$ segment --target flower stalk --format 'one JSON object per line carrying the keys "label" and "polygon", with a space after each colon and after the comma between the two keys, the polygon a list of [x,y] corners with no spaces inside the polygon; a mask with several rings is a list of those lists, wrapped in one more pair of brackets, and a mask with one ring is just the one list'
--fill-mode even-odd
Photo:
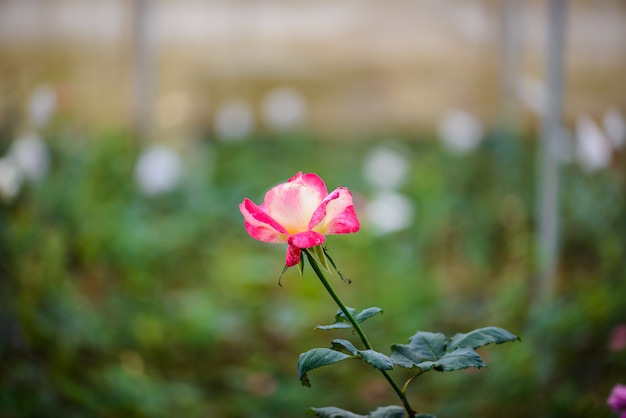
{"label": "flower stalk", "polygon": [[[373,350],[372,346],[359,324],[336,293],[330,284],[317,261],[308,249],[302,249],[302,251],[306,256],[312,268],[329,294],[344,314],[358,335],[366,349]],[[380,370],[383,375],[401,400],[403,406],[408,414],[409,418],[414,418],[416,413],[411,407],[406,396],[406,387],[402,390],[386,370]]]}

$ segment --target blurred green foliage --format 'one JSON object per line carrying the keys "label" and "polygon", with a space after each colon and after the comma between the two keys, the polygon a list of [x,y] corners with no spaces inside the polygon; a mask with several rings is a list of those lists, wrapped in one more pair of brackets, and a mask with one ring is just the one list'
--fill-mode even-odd
{"label": "blurred green foliage", "polygon": [[[237,206],[246,196],[259,203],[267,189],[301,171],[318,173],[331,189],[339,185],[351,187],[360,213],[373,190],[362,174],[363,159],[377,141],[315,141],[304,136],[254,138],[238,143],[203,142],[184,154],[185,170],[180,187],[156,198],[141,195],[133,179],[133,170],[140,148],[130,136],[112,133],[87,142],[59,136],[50,139],[52,166],[49,175],[39,183],[28,185],[14,202],[0,205],[0,417],[241,417],[274,418],[304,416],[308,407],[333,405],[363,413],[398,401],[383,379],[368,367],[352,362],[313,372],[311,389],[299,386],[296,365],[299,353],[328,343],[328,334],[312,328],[332,321],[336,308],[310,270],[300,279],[295,268],[288,271],[278,286],[285,248],[253,241],[245,233]],[[441,418],[464,416],[501,417],[609,417],[605,401],[613,385],[626,377],[626,351],[609,351],[609,338],[614,327],[626,321],[626,190],[623,173],[608,171],[589,175],[570,165],[562,170],[561,262],[554,302],[540,306],[533,304],[534,210],[535,166],[533,140],[490,137],[472,154],[456,155],[429,138],[409,138],[401,144],[412,170],[401,191],[416,204],[415,222],[407,229],[380,237],[365,222],[358,235],[330,237],[327,242],[333,258],[352,282],[349,286],[337,279],[336,288],[348,305],[358,309],[380,305],[385,313],[367,322],[366,330],[376,350],[388,353],[391,343],[404,343],[418,330],[454,333],[491,325],[503,327],[522,337],[521,343],[480,350],[488,368],[454,374],[432,373],[419,378],[408,391],[413,407]],[[411,376],[410,371],[394,370],[399,382]],[[346,331],[330,331],[338,338],[352,338]]]}

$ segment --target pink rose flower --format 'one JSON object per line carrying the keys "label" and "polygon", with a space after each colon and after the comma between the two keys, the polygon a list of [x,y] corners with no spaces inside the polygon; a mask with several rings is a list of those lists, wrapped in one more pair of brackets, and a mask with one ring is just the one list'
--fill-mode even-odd
{"label": "pink rose flower", "polygon": [[247,198],[239,206],[245,221],[245,229],[251,237],[260,241],[270,243],[287,243],[286,262],[287,268],[296,265],[300,262],[301,250],[323,244],[326,235],[353,233],[359,231],[360,225],[354,209],[352,195],[346,187],[339,187],[329,194],[323,180],[315,174],[298,172],[294,177],[290,178],[288,182],[277,185],[267,192],[261,205],[257,205]]}
{"label": "pink rose flower", "polygon": [[618,384],[613,388],[612,392],[607,401],[607,403],[612,409],[613,413],[621,413],[620,418],[626,418],[626,385]]}

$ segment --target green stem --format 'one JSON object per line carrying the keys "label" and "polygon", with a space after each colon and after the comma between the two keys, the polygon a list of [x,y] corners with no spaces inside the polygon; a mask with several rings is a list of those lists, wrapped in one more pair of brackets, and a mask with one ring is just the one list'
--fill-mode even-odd
{"label": "green stem", "polygon": [[[372,346],[358,323],[342,301],[332,288],[319,265],[313,256],[307,249],[303,249],[311,266],[327,291],[349,321],[357,333],[366,348],[370,350],[373,350]],[[380,370],[381,372],[399,397],[410,418],[415,418],[415,412],[411,407],[405,393],[397,384],[386,370]]]}

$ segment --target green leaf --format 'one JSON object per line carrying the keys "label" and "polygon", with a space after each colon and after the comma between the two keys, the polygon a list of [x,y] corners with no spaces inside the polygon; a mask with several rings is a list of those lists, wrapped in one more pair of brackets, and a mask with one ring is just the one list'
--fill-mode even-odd
{"label": "green leaf", "polygon": [[[322,418],[404,418],[405,414],[405,410],[398,406],[387,406],[378,408],[374,411],[367,414],[369,415],[360,415],[349,411],[334,407],[311,408],[315,415]],[[416,417],[429,418],[436,418],[429,415],[419,415]]]}
{"label": "green leaf", "polygon": [[474,367],[480,368],[485,366],[484,361],[474,349],[492,343],[499,344],[520,339],[502,328],[494,327],[486,327],[463,334],[457,334],[449,340],[441,333],[418,332],[410,338],[409,344],[394,344],[392,348],[391,359],[397,365],[408,368],[417,367],[424,371],[434,370],[441,371],[451,371]]}
{"label": "green leaf", "polygon": [[352,325],[348,323],[342,322],[336,322],[336,323],[328,325],[319,325],[314,328],[317,329],[324,330],[339,329],[343,329],[352,328]]}
{"label": "green leaf", "polygon": [[392,346],[391,358],[396,365],[409,368],[417,367],[424,371],[434,370],[441,371],[450,371],[464,369],[470,367],[483,367],[484,363],[479,355],[471,348],[462,347],[455,350],[450,350],[447,346],[447,340],[443,334],[426,332],[417,332],[410,340],[408,345],[396,344]]}
{"label": "green leaf", "polygon": [[351,342],[343,339],[336,339],[332,341],[332,345],[331,348],[335,350],[340,350],[343,348],[354,356],[357,356],[359,351]]}
{"label": "green leaf", "polygon": [[315,348],[299,355],[298,368],[299,378],[303,386],[311,387],[307,374],[310,370],[335,363],[352,357],[351,356],[338,351],[325,348]]}
{"label": "green leaf", "polygon": [[400,366],[410,368],[426,361],[436,361],[445,354],[447,338],[441,333],[422,332],[418,332],[410,338],[408,345],[400,344],[395,344],[391,346],[392,350],[391,357],[394,362]]}
{"label": "green leaf", "polygon": [[[349,322],[348,318],[345,315],[340,308],[335,315],[335,323],[328,325],[319,325],[314,328],[323,330],[352,328],[352,326]],[[347,308],[351,315],[355,316],[356,310],[353,308],[347,307]]]}
{"label": "green leaf", "polygon": [[367,418],[366,416],[355,414],[349,411],[334,407],[324,407],[320,408],[309,408],[314,412],[316,416],[323,418]]}
{"label": "green leaf", "polygon": [[479,354],[472,349],[468,348],[461,348],[445,354],[435,361],[427,361],[414,365],[424,371],[428,371],[432,369],[439,371],[449,371],[460,370],[472,367],[481,368],[485,366],[483,361]]}
{"label": "green leaf", "polygon": [[391,370],[394,366],[394,362],[391,358],[384,354],[377,352],[373,350],[364,350],[358,351],[358,355],[364,361],[372,366],[377,369],[382,370]]}
{"label": "green leaf", "polygon": [[[319,325],[315,327],[315,329],[326,330],[336,329],[340,329],[353,328],[347,317],[341,309],[339,309],[335,316],[335,323],[328,325]],[[383,311],[381,308],[375,307],[366,308],[357,314],[354,308],[347,307],[348,310],[358,323],[363,322],[373,316]]]}
{"label": "green leaf", "polygon": [[355,319],[359,323],[361,323],[373,316],[377,314],[384,312],[381,308],[377,307],[371,307],[363,310],[357,315]]}
{"label": "green leaf", "polygon": [[498,344],[519,340],[522,341],[519,337],[501,328],[491,326],[474,330],[468,333],[463,334],[459,333],[450,339],[448,350],[453,350],[462,347],[468,347],[474,349],[493,343]]}
{"label": "green leaf", "polygon": [[359,350],[349,341],[341,339],[336,339],[332,341],[332,349],[339,350],[345,350],[354,356],[359,358],[368,364],[379,370],[390,370],[394,368],[394,363],[392,359],[386,355],[370,349],[366,350]]}
{"label": "green leaf", "polygon": [[[349,321],[342,309],[339,309],[335,315],[336,320],[339,321],[344,321],[349,322]],[[356,309],[350,307],[346,307],[350,314],[354,317],[356,314]]]}
{"label": "green leaf", "polygon": [[368,414],[368,418],[404,418],[405,414],[405,410],[401,407],[397,406],[387,406],[383,407],[378,407],[375,411]]}

